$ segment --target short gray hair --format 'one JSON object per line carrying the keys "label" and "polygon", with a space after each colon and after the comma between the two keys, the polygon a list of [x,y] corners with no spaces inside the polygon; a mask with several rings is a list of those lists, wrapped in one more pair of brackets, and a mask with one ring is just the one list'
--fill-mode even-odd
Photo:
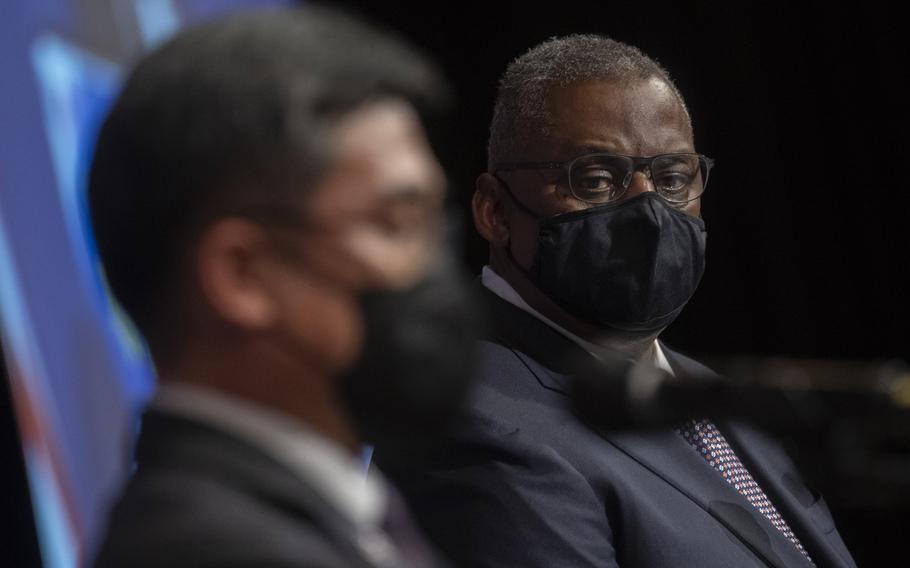
{"label": "short gray hair", "polygon": [[684,100],[665,68],[635,47],[603,36],[575,34],[563,37],[554,37],[538,45],[511,62],[500,79],[491,127],[488,148],[488,170],[492,171],[494,163],[517,159],[523,137],[547,135],[549,121],[548,96],[552,86],[563,87],[586,80],[608,80],[626,84],[656,76],[667,83],[678,98],[688,117],[688,112]]}

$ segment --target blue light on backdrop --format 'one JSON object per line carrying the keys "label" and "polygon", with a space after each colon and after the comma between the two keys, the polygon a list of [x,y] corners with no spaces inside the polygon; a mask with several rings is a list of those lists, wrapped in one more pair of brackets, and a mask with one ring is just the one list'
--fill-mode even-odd
{"label": "blue light on backdrop", "polygon": [[50,567],[78,566],[90,558],[103,527],[108,506],[129,468],[128,449],[137,411],[153,389],[154,375],[142,344],[109,300],[99,269],[85,207],[85,178],[98,125],[116,94],[126,67],[142,52],[163,41],[183,25],[235,9],[288,3],[276,0],[37,0],[11,3],[0,20],[0,72],[6,81],[0,112],[0,330],[9,359],[11,391],[22,438],[43,563]]}

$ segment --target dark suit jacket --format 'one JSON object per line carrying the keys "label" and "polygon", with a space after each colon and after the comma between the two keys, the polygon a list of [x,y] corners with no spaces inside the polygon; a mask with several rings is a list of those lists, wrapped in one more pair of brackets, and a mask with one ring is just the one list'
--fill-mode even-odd
{"label": "dark suit jacket", "polygon": [[[563,353],[590,358],[588,353],[537,319],[485,291],[494,328],[491,338],[481,342],[478,385],[466,417],[433,452],[407,463],[386,463],[379,448],[375,460],[400,487],[430,537],[461,567],[591,567],[809,567],[803,556],[675,431],[603,433],[584,425],[572,414],[568,397],[570,376],[565,373]],[[746,425],[722,423],[718,427],[820,567],[855,567],[823,501],[803,485],[791,461],[774,441]],[[673,369],[692,374],[710,372],[697,362],[664,348]]]}
{"label": "dark suit jacket", "polygon": [[97,558],[97,567],[275,567],[366,568],[373,567],[354,543],[354,528],[327,501],[287,468],[253,446],[227,433],[191,420],[162,412],[151,411],[146,415],[136,452],[138,466],[110,520],[109,531]]}

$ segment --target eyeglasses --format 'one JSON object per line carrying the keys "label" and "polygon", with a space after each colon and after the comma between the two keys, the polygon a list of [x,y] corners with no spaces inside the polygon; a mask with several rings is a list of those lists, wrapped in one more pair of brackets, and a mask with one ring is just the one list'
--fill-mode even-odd
{"label": "eyeglasses", "polygon": [[624,195],[632,181],[634,172],[644,168],[657,193],[674,205],[682,205],[699,197],[704,191],[714,161],[704,155],[693,153],[664,154],[647,157],[638,157],[600,153],[579,156],[564,162],[530,162],[496,163],[493,168],[495,172],[522,170],[564,169],[571,195],[580,200],[592,204],[604,204],[618,200]]}

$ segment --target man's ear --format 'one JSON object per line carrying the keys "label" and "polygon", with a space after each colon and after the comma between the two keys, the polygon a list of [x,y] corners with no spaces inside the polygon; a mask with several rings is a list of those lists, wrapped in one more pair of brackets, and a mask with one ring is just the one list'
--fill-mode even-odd
{"label": "man's ear", "polygon": [[499,186],[500,182],[496,177],[489,173],[482,173],[475,182],[475,190],[472,200],[472,208],[475,226],[478,233],[492,245],[498,247],[508,247],[510,236],[510,228],[507,220]]}
{"label": "man's ear", "polygon": [[203,299],[209,304],[209,308],[221,318],[236,326],[252,330],[261,330],[271,325],[276,319],[278,308],[265,283],[264,265],[268,248],[268,238],[260,227],[249,221],[235,218],[226,218],[218,221],[207,228],[198,241],[195,257],[195,270]]}

